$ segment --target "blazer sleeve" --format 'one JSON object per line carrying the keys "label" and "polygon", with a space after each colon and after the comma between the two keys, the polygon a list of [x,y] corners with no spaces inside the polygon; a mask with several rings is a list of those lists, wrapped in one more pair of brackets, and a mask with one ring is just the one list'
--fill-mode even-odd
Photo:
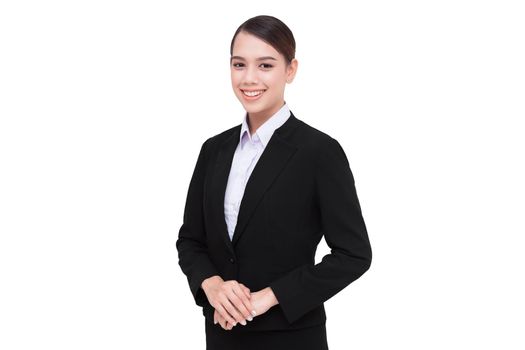
{"label": "blazer sleeve", "polygon": [[301,266],[272,282],[270,286],[279,303],[287,320],[291,323],[297,320],[307,312],[317,307],[340,291],[367,271],[371,264],[372,253],[367,231],[363,218],[354,183],[354,179],[345,153],[338,141],[330,137],[328,142],[319,148],[316,167],[316,196],[322,222],[322,229],[327,245],[331,248],[331,252],[323,257],[321,262],[315,265],[309,264]]}
{"label": "blazer sleeve", "polygon": [[209,139],[202,144],[198,158],[190,183],[187,195],[183,218],[183,223],[179,231],[178,238],[175,245],[178,251],[179,265],[186,276],[189,284],[190,289],[197,305],[204,306],[207,299],[205,294],[201,287],[202,282],[207,278],[219,274],[216,268],[209,257],[206,241],[206,234],[203,213],[203,202],[204,184],[206,164],[206,147]]}

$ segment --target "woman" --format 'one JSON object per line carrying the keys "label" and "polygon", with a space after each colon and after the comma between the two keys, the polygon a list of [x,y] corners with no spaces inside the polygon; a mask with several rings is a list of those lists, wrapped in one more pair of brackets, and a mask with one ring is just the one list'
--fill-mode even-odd
{"label": "woman", "polygon": [[[316,350],[327,349],[326,316],[323,303],[362,275],[370,267],[372,252],[348,161],[339,142],[295,117],[284,100],[285,85],[294,79],[298,65],[295,55],[295,40],[289,28],[277,18],[270,16],[257,16],[242,23],[232,38],[230,63],[232,88],[246,111],[242,123],[208,139],[203,143],[189,187],[182,226],[176,244],[181,269],[187,277],[196,304],[204,308],[207,349],[289,349]],[[315,251],[323,234],[331,250],[318,265],[314,264]]]}

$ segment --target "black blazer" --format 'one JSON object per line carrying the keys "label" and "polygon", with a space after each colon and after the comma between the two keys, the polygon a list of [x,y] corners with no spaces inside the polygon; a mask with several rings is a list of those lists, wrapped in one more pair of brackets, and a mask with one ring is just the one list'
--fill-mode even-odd
{"label": "black blazer", "polygon": [[[212,323],[214,310],[200,286],[203,280],[214,275],[220,275],[225,281],[233,279],[247,286],[253,292],[270,286],[280,303],[244,326],[234,327],[231,331],[291,329],[301,328],[325,322],[326,316],[323,303],[358,278],[370,267],[372,254],[368,236],[354,184],[354,180],[346,155],[337,140],[298,119],[292,113],[285,123],[276,129],[258,161],[247,183],[240,207],[233,239],[229,237],[224,215],[224,199],[227,182],[235,150],[239,141],[240,124],[206,140],[202,145],[187,194],[183,221],[176,243],[180,266],[187,279],[196,304],[203,307],[203,315]],[[321,262],[315,265],[315,251],[323,235],[332,252],[323,257]]]}

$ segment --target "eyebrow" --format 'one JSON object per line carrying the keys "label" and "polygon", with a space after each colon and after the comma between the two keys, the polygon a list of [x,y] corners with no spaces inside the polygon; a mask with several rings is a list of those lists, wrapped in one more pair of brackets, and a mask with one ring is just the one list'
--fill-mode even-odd
{"label": "eyebrow", "polygon": [[[256,61],[260,61],[269,59],[277,61],[277,59],[271,56],[264,56],[256,59]],[[245,60],[246,59],[241,56],[233,56],[230,58],[230,62],[235,59],[241,60]]]}

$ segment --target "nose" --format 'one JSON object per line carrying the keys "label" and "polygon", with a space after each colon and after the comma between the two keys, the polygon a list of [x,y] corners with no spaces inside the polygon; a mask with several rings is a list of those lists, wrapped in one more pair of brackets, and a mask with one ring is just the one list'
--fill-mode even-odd
{"label": "nose", "polygon": [[256,84],[258,83],[257,78],[257,71],[255,66],[255,68],[252,66],[248,66],[246,70],[244,71],[246,72],[244,76],[244,83],[248,85],[251,84],[255,85]]}

